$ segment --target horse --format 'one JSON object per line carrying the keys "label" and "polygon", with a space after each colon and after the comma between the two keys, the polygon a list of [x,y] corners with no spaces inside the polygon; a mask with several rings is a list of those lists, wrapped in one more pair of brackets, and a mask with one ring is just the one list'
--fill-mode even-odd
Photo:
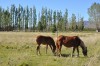
{"label": "horse", "polygon": [[36,41],[38,45],[36,51],[37,49],[37,54],[38,56],[38,51],[41,56],[40,50],[40,46],[41,44],[46,45],[46,55],[47,53],[48,45],[49,45],[54,55],[55,55],[56,46],[54,41],[52,37],[48,36],[44,36],[41,35],[37,36]]}
{"label": "horse", "polygon": [[82,40],[77,36],[67,36],[61,35],[57,37],[56,44],[57,51],[57,55],[61,56],[61,49],[63,44],[65,47],[73,47],[73,51],[71,56],[73,57],[74,56],[74,52],[76,48],[77,50],[78,55],[77,55],[79,58],[79,45],[82,49],[82,52],[84,56],[87,56],[87,48]]}

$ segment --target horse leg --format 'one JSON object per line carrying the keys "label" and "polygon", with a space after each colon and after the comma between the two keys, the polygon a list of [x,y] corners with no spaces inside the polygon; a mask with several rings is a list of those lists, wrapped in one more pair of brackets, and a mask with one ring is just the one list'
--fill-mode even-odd
{"label": "horse leg", "polygon": [[60,58],[61,54],[61,50],[62,46],[61,42],[57,42],[56,44],[57,50],[57,54]]}
{"label": "horse leg", "polygon": [[37,54],[38,56],[38,51],[41,56],[40,51],[40,45],[38,45],[37,48]]}
{"label": "horse leg", "polygon": [[73,47],[72,58],[74,56],[75,48],[76,47]]}
{"label": "horse leg", "polygon": [[79,48],[77,46],[77,51],[78,55],[77,55],[79,58]]}
{"label": "horse leg", "polygon": [[60,45],[59,48],[59,56],[61,56],[61,51],[62,45]]}
{"label": "horse leg", "polygon": [[56,55],[58,55],[59,49],[59,47],[56,43]]}
{"label": "horse leg", "polygon": [[38,55],[39,46],[37,46],[36,53]]}
{"label": "horse leg", "polygon": [[52,46],[50,45],[49,45],[52,51],[53,52]]}
{"label": "horse leg", "polygon": [[46,46],[46,53],[47,55],[48,44]]}

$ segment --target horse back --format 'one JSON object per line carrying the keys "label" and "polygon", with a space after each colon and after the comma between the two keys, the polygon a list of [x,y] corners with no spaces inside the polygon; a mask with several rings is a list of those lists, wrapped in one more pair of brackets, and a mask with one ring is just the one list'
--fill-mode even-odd
{"label": "horse back", "polygon": [[61,44],[67,47],[76,47],[80,45],[80,38],[77,36],[61,36],[63,35],[59,36],[57,39],[57,40],[56,44],[58,41],[58,44]]}
{"label": "horse back", "polygon": [[47,44],[54,43],[53,37],[52,39],[50,36],[44,36],[40,35],[38,36],[37,37],[36,42],[39,44]]}

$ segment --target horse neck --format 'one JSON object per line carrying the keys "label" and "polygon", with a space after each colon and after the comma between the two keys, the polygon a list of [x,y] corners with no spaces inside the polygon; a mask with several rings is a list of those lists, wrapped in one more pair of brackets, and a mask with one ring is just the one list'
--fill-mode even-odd
{"label": "horse neck", "polygon": [[83,41],[81,39],[80,47],[83,49],[81,50],[85,50],[86,47]]}
{"label": "horse neck", "polygon": [[57,48],[56,47],[55,44],[52,44],[53,49]]}
{"label": "horse neck", "polygon": [[51,45],[54,51],[56,48],[55,43],[51,44]]}

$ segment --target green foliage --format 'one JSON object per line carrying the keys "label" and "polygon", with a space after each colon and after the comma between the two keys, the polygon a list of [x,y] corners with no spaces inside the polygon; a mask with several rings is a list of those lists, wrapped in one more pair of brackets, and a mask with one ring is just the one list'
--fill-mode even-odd
{"label": "green foliage", "polygon": [[64,21],[65,31],[68,30],[68,10],[66,8],[64,16]]}
{"label": "green foliage", "polygon": [[84,22],[83,18],[84,17],[80,18],[80,20],[78,24],[78,30],[83,31],[84,27]]}
{"label": "green foliage", "polygon": [[72,14],[71,21],[71,30],[75,31],[76,29],[77,24],[76,23],[76,18],[75,14]]}
{"label": "green foliage", "polygon": [[51,31],[54,33],[57,31],[55,23],[54,25],[52,25]]}
{"label": "green foliage", "polygon": [[37,20],[36,9],[34,5],[33,10],[33,32],[36,28],[36,24]]}
{"label": "green foliage", "polygon": [[41,22],[39,21],[38,25],[38,29],[39,31],[43,31],[43,26]]}

